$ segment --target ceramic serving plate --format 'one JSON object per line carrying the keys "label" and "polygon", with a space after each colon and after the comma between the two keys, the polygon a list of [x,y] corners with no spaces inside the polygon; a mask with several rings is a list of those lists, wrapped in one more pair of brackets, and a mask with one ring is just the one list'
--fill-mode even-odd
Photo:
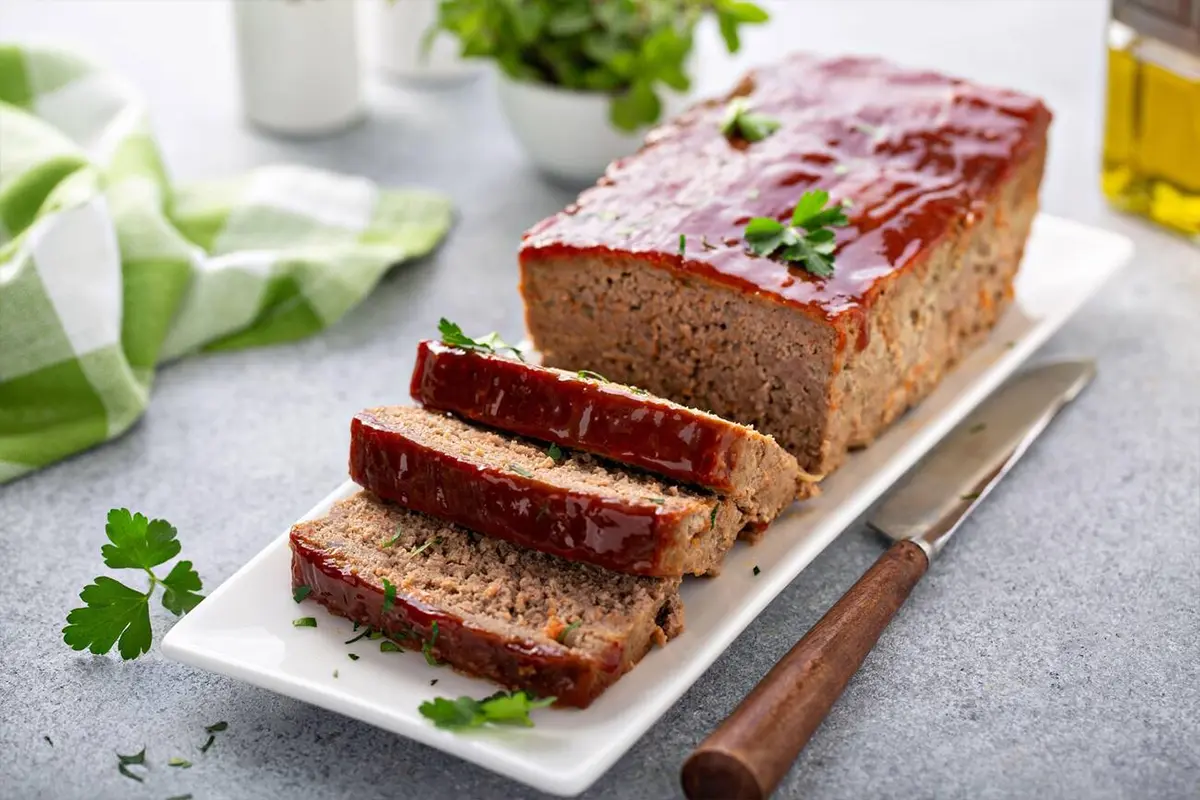
{"label": "ceramic serving plate", "polygon": [[[683,589],[687,630],[665,648],[653,650],[640,665],[584,711],[547,709],[536,712],[534,729],[504,728],[457,733],[439,730],[418,714],[418,704],[435,696],[486,696],[496,687],[426,663],[420,652],[381,653],[377,642],[343,643],[352,636],[351,622],[332,616],[313,603],[293,603],[286,532],[236,573],[169,631],[161,646],[167,657],[218,672],[364,721],[440,749],[547,792],[570,797],[583,791],[619,758],[677,700],[772,599],[834,539],[942,437],[1020,365],[1132,255],[1132,245],[1123,237],[1044,215],[1037,220],[1017,285],[1017,300],[986,344],[949,374],[936,391],[868,449],[858,453],[824,483],[821,498],[792,507],[757,546],[736,545],[718,579],[686,579]],[[316,505],[305,518],[322,515],[333,502],[355,491],[348,482]],[[317,617],[318,628],[294,628],[291,621],[306,614]]]}

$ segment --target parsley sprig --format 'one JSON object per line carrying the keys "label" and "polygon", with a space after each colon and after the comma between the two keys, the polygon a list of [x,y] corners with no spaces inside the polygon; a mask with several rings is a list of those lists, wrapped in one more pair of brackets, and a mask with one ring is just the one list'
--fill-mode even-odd
{"label": "parsley sprig", "polygon": [[792,262],[818,277],[829,277],[834,274],[832,257],[835,247],[835,235],[831,227],[845,227],[849,222],[844,212],[845,206],[841,203],[827,207],[829,193],[823,190],[811,190],[804,193],[795,207],[790,226],[772,218],[754,217],[746,225],[744,237],[752,252],[760,256],[777,255],[785,261]]}
{"label": "parsley sprig", "polygon": [[480,700],[465,696],[452,700],[441,696],[419,705],[419,712],[440,728],[453,729],[464,729],[481,727],[486,724],[511,725],[530,727],[534,725],[529,715],[530,711],[552,705],[554,697],[535,699],[523,691],[507,692],[501,691]]}
{"label": "parsley sprig", "polygon": [[103,545],[101,552],[105,565],[113,569],[142,569],[149,579],[149,588],[142,593],[110,577],[100,576],[82,590],[80,598],[86,606],[69,611],[63,632],[64,642],[76,650],[87,650],[98,655],[107,653],[116,645],[122,658],[130,661],[149,651],[152,639],[149,605],[156,588],[163,586],[162,605],[177,617],[191,610],[203,599],[201,579],[189,560],[179,560],[165,577],[158,577],[152,569],[176,557],[182,548],[175,528],[163,519],[149,520],[141,514],[132,514],[128,509],[114,509],[109,512],[106,531],[110,544]]}
{"label": "parsley sprig", "polygon": [[768,137],[779,129],[781,123],[776,119],[765,114],[751,111],[748,103],[744,97],[736,97],[729,103],[720,128],[722,134],[730,139],[740,139],[749,142],[758,142]]}
{"label": "parsley sprig", "polygon": [[524,360],[522,352],[518,349],[504,342],[495,331],[474,339],[464,334],[460,326],[444,318],[440,318],[438,327],[442,343],[450,346],[498,354],[504,351],[509,351],[519,359]]}

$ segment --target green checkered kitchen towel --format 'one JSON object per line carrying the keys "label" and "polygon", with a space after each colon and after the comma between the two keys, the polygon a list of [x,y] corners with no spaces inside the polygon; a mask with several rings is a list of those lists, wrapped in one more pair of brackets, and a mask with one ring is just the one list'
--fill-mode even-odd
{"label": "green checkered kitchen towel", "polygon": [[449,230],[453,212],[446,197],[422,190],[381,191],[368,181],[292,166],[265,167],[238,179],[188,187],[170,186],[149,128],[145,106],[134,89],[116,75],[74,55],[45,49],[0,44],[0,483],[122,434],[145,410],[156,365],[200,349],[234,348],[293,340],[325,328],[364,298],[391,264],[430,252]]}

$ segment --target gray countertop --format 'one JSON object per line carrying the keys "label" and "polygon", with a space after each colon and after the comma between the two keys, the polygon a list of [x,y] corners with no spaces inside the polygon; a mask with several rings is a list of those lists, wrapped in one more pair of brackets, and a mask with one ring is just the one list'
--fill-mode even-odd
{"label": "gray countertop", "polygon": [[[397,269],[358,310],[325,334],[293,345],[195,357],[161,370],[149,413],[126,437],[0,488],[0,525],[9,563],[0,590],[0,797],[162,798],[186,792],[207,798],[480,798],[530,796],[523,786],[353,720],[152,655],[132,663],[74,653],[60,642],[59,628],[79,589],[99,571],[105,512],[122,504],[172,521],[211,589],[343,479],[348,417],[360,407],[404,398],[416,338],[428,335],[440,315],[514,335],[522,329],[514,250],[522,229],[571,199],[532,172],[502,123],[490,81],[432,94],[373,84],[367,123],[334,139],[303,144],[267,138],[243,126],[237,111],[227,4],[8,0],[0,5],[0,36],[76,44],[113,63],[146,91],[169,167],[181,178],[228,173],[271,161],[301,161],[393,183],[414,182],[451,192],[462,215],[447,243],[433,258]],[[1109,798],[1196,798],[1200,775],[1200,249],[1106,210],[1096,185],[1104,77],[1103,0],[875,2],[782,2],[775,27],[749,35],[746,61],[762,61],[788,49],[872,52],[1042,94],[1057,114],[1043,201],[1048,212],[1121,231],[1138,243],[1135,262],[1075,317],[1038,356],[1095,355],[1100,377],[979,510],[896,619],[783,785],[780,797]],[[677,796],[678,767],[686,754],[882,552],[881,542],[856,523],[803,573],[587,796],[656,799]],[[222,718],[230,728],[191,770],[166,769],[166,756],[196,752],[204,726]],[[144,785],[118,776],[114,755],[147,746],[157,762]],[[742,64],[704,60],[706,86],[726,84]]]}

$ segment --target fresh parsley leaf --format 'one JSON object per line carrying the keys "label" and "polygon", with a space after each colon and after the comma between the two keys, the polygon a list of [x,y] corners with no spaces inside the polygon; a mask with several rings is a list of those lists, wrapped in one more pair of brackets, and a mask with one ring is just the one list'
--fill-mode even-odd
{"label": "fresh parsley leaf", "polygon": [[108,515],[106,530],[109,542],[100,549],[105,565],[114,569],[134,569],[144,571],[151,582],[146,592],[140,592],[110,577],[97,577],[79,595],[85,606],[69,611],[62,633],[65,643],[76,650],[87,650],[98,655],[109,653],[115,644],[123,660],[134,659],[149,651],[152,640],[149,605],[156,586],[163,586],[162,604],[166,609],[179,616],[190,611],[203,599],[201,579],[190,561],[178,561],[165,578],[159,578],[151,569],[179,555],[181,547],[173,526],[161,519],[149,520],[142,514],[133,514],[127,509],[112,509]]}
{"label": "fresh parsley leaf", "polygon": [[380,652],[400,652],[404,649],[398,644],[390,639],[388,640],[383,640],[380,644]]}
{"label": "fresh parsley leaf", "polygon": [[482,337],[474,338],[465,335],[460,326],[442,317],[439,322],[438,328],[444,344],[455,347],[498,354],[502,351],[509,351],[519,359],[524,361],[522,352],[518,349],[507,344],[501,339],[495,331]]}
{"label": "fresh parsley leaf", "polygon": [[679,240],[679,255],[682,257],[686,254],[686,235],[680,233]]}
{"label": "fresh parsley leaf", "polygon": [[149,593],[143,594],[103,575],[84,588],[80,595],[86,607],[73,609],[66,618],[68,624],[63,630],[64,642],[76,650],[86,650],[98,655],[109,652],[116,643],[122,659],[131,660],[149,651],[152,639],[152,633],[149,614]]}
{"label": "fresh parsley leaf", "polygon": [[167,576],[160,581],[164,587],[162,603],[167,610],[179,616],[194,609],[204,598],[198,592],[202,587],[201,579],[188,559],[177,562]]}
{"label": "fresh parsley leaf", "polygon": [[961,495],[961,499],[971,501],[978,499],[981,493],[975,492]]}
{"label": "fresh parsley leaf", "polygon": [[565,643],[567,635],[577,628],[582,625],[582,620],[577,620],[571,623],[560,632],[556,638],[557,641],[561,643]]}
{"label": "fresh parsley leaf", "polygon": [[193,795],[189,793],[182,795],[178,795],[167,798],[167,800],[193,800]]}
{"label": "fresh parsley leaf", "polygon": [[168,766],[186,769],[192,767],[192,762],[182,758],[176,757],[171,757],[168,761]]}
{"label": "fresh parsley leaf", "polygon": [[744,231],[744,237],[752,252],[760,256],[778,255],[785,261],[792,262],[818,277],[829,277],[833,275],[833,253],[836,245],[834,232],[830,228],[847,226],[849,221],[844,212],[844,204],[825,207],[829,200],[829,194],[823,190],[811,190],[804,193],[794,208],[790,227],[772,218],[759,217],[751,218]]}
{"label": "fresh parsley leaf", "polygon": [[304,617],[293,620],[293,626],[299,628],[317,628],[317,620],[313,617]]}
{"label": "fresh parsley leaf", "polygon": [[205,728],[206,733],[213,733],[222,732],[228,729],[228,723],[225,721],[220,721]]}
{"label": "fresh parsley leaf", "polygon": [[397,525],[393,538],[382,543],[381,547],[392,547],[398,542],[402,535],[402,531],[399,525]]}
{"label": "fresh parsley leaf", "polygon": [[529,471],[516,465],[510,463],[507,466],[510,471],[527,478],[532,478],[533,474]]}
{"label": "fresh parsley leaf", "polygon": [[649,502],[660,506],[665,504],[665,498],[657,497],[644,497],[643,499]]}
{"label": "fresh parsley leaf", "polygon": [[206,753],[212,746],[215,742],[215,736],[209,735],[205,743],[199,747],[200,753]]}
{"label": "fresh parsley leaf", "polygon": [[422,715],[434,722],[437,727],[448,729],[463,729],[480,727],[486,724],[517,725],[531,728],[534,724],[529,715],[530,711],[548,706],[554,702],[555,698],[534,699],[523,691],[509,692],[502,691],[480,700],[464,696],[455,700],[439,697],[421,704],[418,709]]}
{"label": "fresh parsley leaf", "polygon": [[129,756],[117,754],[118,760],[118,770],[121,775],[139,782],[144,782],[144,776],[131,771],[128,767],[132,765],[145,766],[145,747],[138,753]]}
{"label": "fresh parsley leaf", "polygon": [[348,653],[348,658],[353,661],[356,661],[361,657],[354,653]]}
{"label": "fresh parsley leaf", "polygon": [[739,139],[749,142],[757,142],[766,138],[779,129],[781,123],[776,119],[767,115],[750,111],[748,103],[744,97],[736,97],[729,104],[720,127],[721,133],[729,139]]}
{"label": "fresh parsley leaf", "polygon": [[441,536],[434,536],[418,546],[414,546],[409,552],[410,555],[418,555],[431,546],[441,542]]}
{"label": "fresh parsley leaf", "polygon": [[312,587],[305,585],[294,587],[293,592],[293,598],[296,603],[299,603],[312,593]]}
{"label": "fresh parsley leaf", "polygon": [[430,680],[430,686],[434,686],[438,683],[438,679],[437,678]]}
{"label": "fresh parsley leaf", "polygon": [[[386,578],[383,578],[384,592],[384,600],[381,611],[381,615],[385,615],[391,611],[395,604],[397,587]],[[426,543],[425,547],[433,541]]]}
{"label": "fresh parsley leaf", "polygon": [[368,627],[361,631],[357,636],[345,641],[344,644],[351,644],[356,642],[370,635],[373,631]]}
{"label": "fresh parsley leaf", "polygon": [[547,450],[547,456],[557,464],[561,464],[566,458],[565,452],[563,450],[559,445],[552,443]]}
{"label": "fresh parsley leaf", "polygon": [[760,566],[755,565],[753,568],[753,573],[755,576],[759,575],[761,571],[759,567]]}
{"label": "fresh parsley leaf", "polygon": [[433,654],[433,648],[437,640],[439,633],[438,623],[434,621],[431,628],[431,637],[428,641],[423,643],[422,650],[425,659],[430,666],[441,666]]}
{"label": "fresh parsley leaf", "polygon": [[718,504],[714,504],[712,511],[710,515],[710,530],[715,529],[715,525],[719,508]]}
{"label": "fresh parsley leaf", "polygon": [[577,372],[577,376],[581,378],[595,380],[601,382],[609,382],[608,379],[596,372],[588,370],[581,370]]}
{"label": "fresh parsley leaf", "polygon": [[44,734],[43,738],[47,743],[48,744],[53,748],[54,744],[50,736]]}

